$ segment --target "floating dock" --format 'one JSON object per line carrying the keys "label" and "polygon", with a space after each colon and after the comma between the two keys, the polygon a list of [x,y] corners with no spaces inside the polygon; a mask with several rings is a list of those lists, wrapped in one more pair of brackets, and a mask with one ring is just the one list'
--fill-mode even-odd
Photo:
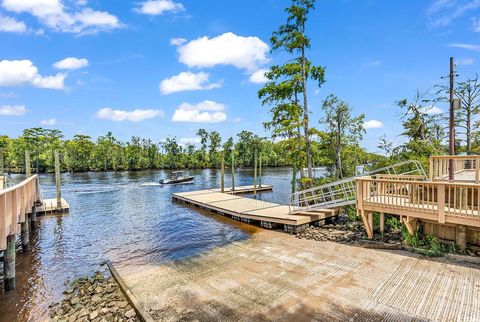
{"label": "floating dock", "polygon": [[[174,201],[187,203],[224,216],[230,217],[233,219],[252,224],[259,224],[261,227],[270,229],[283,227],[284,231],[296,233],[301,232],[311,224],[317,224],[321,221],[337,215],[337,211],[333,209],[324,209],[305,211],[300,211],[290,212],[290,206],[234,195],[240,193],[253,193],[253,186],[242,186],[234,188],[236,193],[232,193],[231,188],[225,188],[223,193],[218,189],[212,189],[196,191],[175,193],[171,196]],[[264,191],[272,190],[272,186],[263,185]],[[257,192],[262,191],[257,186]]]}
{"label": "floating dock", "polygon": [[45,199],[43,200],[41,205],[37,205],[36,208],[36,213],[39,214],[49,214],[64,213],[69,211],[70,207],[70,206],[67,201],[63,198],[61,198],[61,209],[57,209],[57,200],[58,199],[55,198],[51,199]]}

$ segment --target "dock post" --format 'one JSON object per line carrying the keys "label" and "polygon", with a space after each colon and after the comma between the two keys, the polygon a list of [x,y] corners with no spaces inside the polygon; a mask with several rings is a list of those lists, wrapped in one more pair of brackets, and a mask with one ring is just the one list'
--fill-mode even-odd
{"label": "dock post", "polygon": [[221,192],[224,193],[224,181],[225,163],[225,159],[224,150],[222,150],[221,155]]}
{"label": "dock post", "polygon": [[62,211],[61,192],[61,185],[60,170],[60,166],[59,151],[55,149],[55,175],[56,191],[57,211],[61,212]]}
{"label": "dock post", "polygon": [[256,191],[257,185],[256,187],[257,179],[257,150],[255,150],[254,155],[254,196],[256,196]]}
{"label": "dock post", "polygon": [[297,165],[293,164],[293,171],[292,176],[291,191],[293,195],[296,191],[296,172],[297,174],[296,166]]}
{"label": "dock post", "polygon": [[4,252],[3,260],[4,266],[4,287],[5,291],[10,291],[15,289],[15,255],[16,257],[15,248],[15,244],[16,236],[13,234],[7,236],[7,247]]}
{"label": "dock post", "polygon": [[235,187],[234,172],[235,168],[234,151],[235,153],[234,149],[232,149],[231,162],[232,162],[231,167],[231,175],[232,187],[232,191],[235,191]]}
{"label": "dock post", "polygon": [[25,221],[20,223],[21,227],[21,235],[22,251],[25,253],[30,251],[29,238],[29,223],[28,214],[25,214]]}
{"label": "dock post", "polygon": [[32,207],[32,211],[30,215],[30,230],[32,231],[36,229],[36,201],[35,201]]}
{"label": "dock post", "polygon": [[262,187],[262,150],[260,150],[259,157],[259,187]]}
{"label": "dock post", "polygon": [[31,175],[31,165],[30,156],[30,152],[27,148],[27,150],[25,150],[25,173],[27,178],[29,178]]}
{"label": "dock post", "polygon": [[456,242],[457,244],[460,248],[462,250],[466,249],[467,245],[467,230],[466,226],[462,225],[458,225],[456,228]]}

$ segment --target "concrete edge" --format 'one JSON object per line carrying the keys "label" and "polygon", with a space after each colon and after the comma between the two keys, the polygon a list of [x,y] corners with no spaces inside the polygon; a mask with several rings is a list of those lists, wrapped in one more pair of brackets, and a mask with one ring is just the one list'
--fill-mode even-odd
{"label": "concrete edge", "polygon": [[137,314],[138,318],[143,322],[153,322],[155,321],[151,316],[145,309],[138,299],[134,295],[125,283],[121,277],[118,272],[110,261],[107,261],[106,263],[112,275],[117,282],[122,292],[130,304],[134,309]]}

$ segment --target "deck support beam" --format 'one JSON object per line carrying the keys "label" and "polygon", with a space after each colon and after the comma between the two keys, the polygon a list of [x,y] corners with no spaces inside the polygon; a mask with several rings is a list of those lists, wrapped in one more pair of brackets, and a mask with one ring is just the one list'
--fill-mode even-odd
{"label": "deck support beam", "polygon": [[3,262],[4,268],[4,288],[7,292],[15,289],[15,259],[16,255],[15,250],[15,244],[16,236],[13,234],[7,236],[7,247],[4,252]]}
{"label": "deck support beam", "polygon": [[382,212],[380,212],[380,231],[383,235],[385,229],[384,228],[384,213]]}
{"label": "deck support beam", "polygon": [[458,225],[456,228],[456,242],[460,249],[466,249],[467,245],[467,230],[466,226],[462,225]]}
{"label": "deck support beam", "polygon": [[367,235],[369,239],[373,239],[374,235],[373,230],[373,223],[371,226],[371,224],[372,212],[367,212],[363,210],[360,210],[360,214],[362,218],[366,231]]}
{"label": "deck support beam", "polygon": [[414,218],[407,216],[408,217],[403,217],[403,221],[406,227],[408,232],[410,235],[414,235],[416,233],[417,229],[417,223],[416,225],[417,220]]}

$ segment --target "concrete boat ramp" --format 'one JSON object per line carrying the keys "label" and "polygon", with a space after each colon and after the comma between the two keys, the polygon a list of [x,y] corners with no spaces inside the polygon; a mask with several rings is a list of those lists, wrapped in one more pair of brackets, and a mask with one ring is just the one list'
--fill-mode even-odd
{"label": "concrete boat ramp", "polygon": [[252,224],[259,224],[261,227],[270,229],[283,227],[284,231],[296,233],[304,230],[310,224],[316,224],[324,219],[332,217],[337,214],[336,210],[330,209],[291,212],[289,206],[255,199],[238,196],[240,194],[253,193],[255,188],[257,192],[273,190],[271,185],[264,185],[260,187],[246,186],[236,187],[234,191],[230,188],[225,188],[223,193],[218,189],[211,189],[196,191],[176,193],[172,195],[173,200],[190,204],[221,215],[229,217],[233,219]]}

